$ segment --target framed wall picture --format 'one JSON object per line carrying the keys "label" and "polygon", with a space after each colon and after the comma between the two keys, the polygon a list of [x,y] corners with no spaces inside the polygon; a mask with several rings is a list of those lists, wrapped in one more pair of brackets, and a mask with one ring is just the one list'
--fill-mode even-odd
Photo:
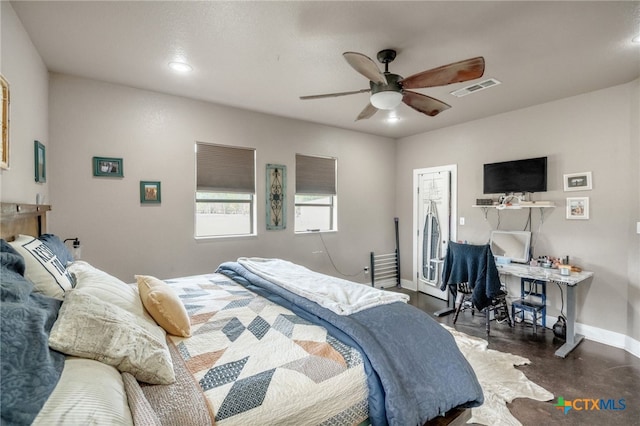
{"label": "framed wall picture", "polygon": [[123,177],[123,159],[121,158],[97,157],[93,157],[93,176],[102,177]]}
{"label": "framed wall picture", "polygon": [[161,181],[140,181],[140,202],[144,204],[148,203],[152,203],[161,204]]}
{"label": "framed wall picture", "polygon": [[42,183],[46,182],[46,153],[45,146],[37,140],[34,143],[34,160],[35,178],[35,182]]}
{"label": "framed wall picture", "polygon": [[266,164],[266,230],[279,230],[286,229],[286,165]]}
{"label": "framed wall picture", "polygon": [[592,172],[583,172],[581,173],[564,174],[564,191],[575,191],[592,190]]}
{"label": "framed wall picture", "polygon": [[589,219],[589,197],[571,197],[566,199],[566,219]]}
{"label": "framed wall picture", "polygon": [[0,168],[5,169],[9,169],[9,155],[10,151],[9,146],[9,124],[10,98],[9,85],[6,79],[0,74],[1,97],[2,95],[0,116],[1,124],[1,137],[2,139],[0,147]]}

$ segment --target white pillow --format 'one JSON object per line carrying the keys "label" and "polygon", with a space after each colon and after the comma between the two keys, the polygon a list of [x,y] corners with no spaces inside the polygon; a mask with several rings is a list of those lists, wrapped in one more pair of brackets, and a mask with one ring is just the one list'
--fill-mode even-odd
{"label": "white pillow", "polygon": [[115,367],[122,372],[128,372],[140,381],[152,384],[169,384],[176,381],[171,357],[166,341],[166,334],[162,328],[116,306],[80,290],[74,290],[66,293],[65,299],[60,309],[58,317],[52,328],[49,338],[49,347],[66,354],[96,360]]}
{"label": "white pillow", "polygon": [[123,381],[120,372],[112,366],[94,360],[72,357],[66,357],[63,372],[57,385],[34,421],[33,426],[66,425],[133,425],[132,415],[129,409]]}
{"label": "white pillow", "polygon": [[63,301],[65,292],[73,288],[71,277],[57,257],[43,242],[30,236],[20,235],[15,240],[9,243],[17,252],[23,256],[26,266],[25,273],[25,277],[31,281],[34,285],[35,291]]}
{"label": "white pillow", "polygon": [[75,288],[82,291],[97,297],[102,300],[113,304],[121,308],[138,316],[148,319],[155,326],[155,322],[145,310],[141,300],[136,286],[130,285],[125,283],[119,279],[95,267],[84,261],[75,261],[69,265],[67,269],[75,278],[76,285]]}

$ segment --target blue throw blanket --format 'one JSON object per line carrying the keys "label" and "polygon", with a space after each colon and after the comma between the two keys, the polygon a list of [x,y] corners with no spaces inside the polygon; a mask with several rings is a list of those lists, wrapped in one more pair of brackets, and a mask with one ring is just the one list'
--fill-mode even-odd
{"label": "blue throw blanket", "polygon": [[221,264],[217,271],[246,286],[251,290],[282,304],[307,320],[324,326],[337,338],[361,351],[365,360],[369,389],[369,404],[371,425],[420,425],[458,406],[470,407],[482,405],[483,394],[474,372],[457,347],[452,335],[426,314],[414,307],[400,302],[374,307],[346,316],[336,314],[300,296],[294,294],[252,273],[235,261]]}
{"label": "blue throw blanket", "polygon": [[448,285],[455,298],[456,290],[455,284],[468,283],[472,290],[472,301],[477,309],[481,310],[490,305],[492,299],[499,295],[501,291],[501,284],[494,258],[489,245],[481,245],[461,244],[453,242],[449,242],[443,266],[441,290],[445,290]]}
{"label": "blue throw blanket", "polygon": [[0,385],[1,421],[2,425],[28,425],[32,423],[53,390],[59,379],[64,365],[64,355],[49,348],[48,343],[49,333],[62,302],[33,292],[33,284],[23,276],[25,268],[24,259],[4,240],[0,240],[0,265],[1,303],[0,309],[1,321],[0,358],[2,377]]}

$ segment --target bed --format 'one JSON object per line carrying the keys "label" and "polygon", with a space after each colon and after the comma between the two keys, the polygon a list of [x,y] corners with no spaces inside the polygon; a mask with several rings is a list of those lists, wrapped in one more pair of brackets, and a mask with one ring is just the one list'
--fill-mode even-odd
{"label": "bed", "polygon": [[346,298],[329,291],[343,282],[280,259],[240,259],[212,267],[212,273],[162,281],[149,275],[132,277],[132,283],[123,282],[87,262],[74,260],[61,239],[45,232],[47,207],[2,203],[2,424],[49,424],[241,425],[260,424],[358,425],[463,424],[469,417],[469,407],[481,405],[484,396],[473,371],[459,351],[451,335],[427,315],[405,303],[399,293],[389,293],[358,284]]}

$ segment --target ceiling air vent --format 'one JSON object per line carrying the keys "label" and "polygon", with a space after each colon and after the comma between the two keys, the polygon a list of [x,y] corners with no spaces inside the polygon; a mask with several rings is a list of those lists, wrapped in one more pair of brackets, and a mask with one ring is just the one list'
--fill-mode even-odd
{"label": "ceiling air vent", "polygon": [[462,97],[475,92],[479,91],[501,84],[501,82],[493,78],[491,78],[478,83],[476,83],[471,85],[457,90],[450,93],[454,96],[458,97]]}

